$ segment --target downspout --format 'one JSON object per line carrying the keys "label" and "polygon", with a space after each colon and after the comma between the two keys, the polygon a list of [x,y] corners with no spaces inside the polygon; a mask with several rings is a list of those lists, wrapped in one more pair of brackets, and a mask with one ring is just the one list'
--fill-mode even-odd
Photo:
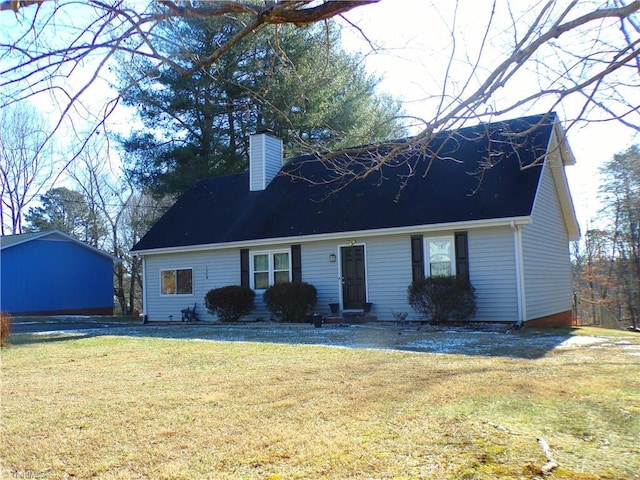
{"label": "downspout", "polygon": [[522,249],[522,234],[520,225],[516,225],[512,219],[510,226],[513,232],[514,240],[515,263],[516,275],[517,302],[518,312],[516,327],[521,328],[526,317],[526,308],[524,282],[524,271]]}
{"label": "downspout", "polygon": [[147,292],[146,269],[146,258],[143,254],[142,259],[142,297],[143,323],[148,323],[147,304]]}

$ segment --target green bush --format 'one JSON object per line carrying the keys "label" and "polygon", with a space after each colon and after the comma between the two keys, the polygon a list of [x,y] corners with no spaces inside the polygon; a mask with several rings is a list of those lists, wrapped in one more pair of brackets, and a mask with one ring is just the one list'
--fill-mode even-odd
{"label": "green bush", "polygon": [[312,284],[297,282],[291,283],[287,282],[277,284],[270,287],[264,292],[263,299],[268,309],[272,312],[273,316],[280,319],[285,322],[298,322],[303,321],[306,315],[309,314],[317,302],[317,290]]}
{"label": "green bush", "polygon": [[207,310],[211,313],[216,314],[221,321],[230,322],[236,321],[241,317],[250,313],[255,307],[254,298],[255,300],[255,292],[247,287],[232,285],[210,290],[205,297],[205,303]]}
{"label": "green bush", "polygon": [[453,320],[466,321],[476,312],[476,307],[474,289],[468,281],[451,276],[433,276],[413,282],[408,288],[408,302],[415,311],[424,315],[433,325]]}

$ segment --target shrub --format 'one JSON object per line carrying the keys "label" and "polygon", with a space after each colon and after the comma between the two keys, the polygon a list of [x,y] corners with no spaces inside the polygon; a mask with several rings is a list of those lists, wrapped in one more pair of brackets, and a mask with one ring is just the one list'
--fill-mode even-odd
{"label": "shrub", "polygon": [[464,321],[476,313],[476,307],[474,289],[468,281],[451,276],[434,276],[415,281],[408,288],[408,302],[414,310],[425,315],[433,325],[452,320]]}
{"label": "shrub", "polygon": [[236,321],[241,317],[250,313],[255,307],[254,298],[255,300],[255,292],[247,287],[232,285],[210,290],[205,297],[205,306],[210,313],[216,314],[221,321],[230,322]]}
{"label": "shrub", "polygon": [[0,347],[4,347],[8,346],[8,340],[10,331],[10,327],[12,319],[8,313],[4,312],[0,312]]}
{"label": "shrub", "polygon": [[283,322],[296,322],[303,321],[306,315],[309,314],[317,302],[317,290],[312,284],[297,282],[291,283],[287,282],[277,284],[270,287],[264,292],[263,298],[267,307],[276,318],[280,318]]}

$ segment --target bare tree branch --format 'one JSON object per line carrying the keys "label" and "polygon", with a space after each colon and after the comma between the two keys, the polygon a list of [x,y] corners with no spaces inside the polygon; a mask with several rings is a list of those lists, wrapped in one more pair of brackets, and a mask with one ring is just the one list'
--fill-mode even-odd
{"label": "bare tree branch", "polygon": [[46,142],[47,135],[45,123],[33,106],[26,104],[0,110],[0,234],[17,234],[22,233],[22,217],[28,204],[42,193],[50,181],[53,174],[53,168],[50,151],[43,152],[43,146]]}
{"label": "bare tree branch", "polygon": [[[601,116],[621,121],[625,125],[640,131],[640,113],[637,99],[640,88],[640,29],[637,18],[640,0],[600,0],[592,2],[540,0],[526,7],[494,1],[483,18],[475,23],[484,28],[470,52],[466,51],[456,29],[458,16],[466,7],[464,3],[455,3],[449,26],[450,49],[437,63],[444,67],[431,74],[440,81],[427,95],[431,106],[418,121],[419,129],[411,141],[361,149],[358,158],[366,158],[366,169],[354,164],[356,151],[318,152],[335,170],[337,179],[349,181],[375,174],[393,158],[410,158],[409,152],[421,149],[432,159],[437,159],[439,152],[428,152],[429,142],[436,133],[461,127],[470,121],[487,121],[516,112],[544,109],[550,112],[575,99],[581,102],[568,122],[569,126],[585,121],[601,120]],[[261,28],[286,23],[302,26],[336,17],[378,0],[337,1],[333,0],[249,1],[224,1],[210,2],[163,0],[132,6],[122,0],[90,0],[80,7],[73,0],[43,1],[0,0],[0,11],[14,11],[17,27],[12,34],[0,34],[0,107],[48,93],[59,102],[58,120],[49,138],[63,130],[76,111],[84,110],[87,117],[92,116],[92,126],[83,130],[96,133],[118,103],[117,94],[104,100],[106,107],[99,110],[84,108],[80,102],[95,91],[95,86],[109,78],[108,68],[116,53],[149,60],[151,65],[145,75],[153,76],[164,68],[171,68],[187,76],[213,65],[227,52]],[[204,19],[230,15],[241,27],[234,36],[221,41],[217,49],[205,57],[196,56],[179,36],[167,38],[161,26],[174,25],[185,19]],[[539,88],[525,90],[508,100],[502,100],[502,93],[534,75]],[[167,54],[156,49],[156,39],[161,38],[176,45],[178,54]],[[424,8],[435,15],[425,17],[427,22],[439,20],[437,7],[428,4]],[[361,28],[356,28],[374,50],[379,51]],[[500,14],[512,24],[497,26]],[[465,77],[456,77],[462,64]],[[83,15],[73,16],[77,8],[82,8]],[[93,67],[93,74],[86,75],[87,66]],[[360,156],[365,149],[370,155]],[[497,43],[502,49],[496,54]]]}
{"label": "bare tree branch", "polygon": [[17,0],[6,0],[1,2],[0,3],[0,11],[7,10],[12,10],[17,13],[21,8],[33,5],[38,5],[44,0],[23,0],[25,1]]}
{"label": "bare tree branch", "polygon": [[[428,151],[428,146],[435,133],[445,130],[455,130],[470,120],[487,121],[505,116],[514,111],[521,111],[542,102],[550,113],[570,98],[584,98],[586,103],[568,121],[568,126],[590,120],[590,107],[598,107],[600,111],[630,127],[640,131],[639,105],[623,93],[622,88],[634,92],[636,100],[640,86],[640,77],[637,72],[640,53],[640,37],[635,16],[640,9],[640,2],[615,1],[614,6],[596,7],[585,12],[583,3],[574,0],[566,4],[560,12],[553,12],[558,2],[550,1],[540,2],[539,8],[531,10],[535,15],[521,36],[516,33],[508,53],[482,77],[480,68],[484,45],[475,61],[469,65],[470,72],[457,92],[449,91],[447,81],[451,73],[451,63],[457,52],[455,28],[455,16],[450,26],[452,41],[441,91],[431,116],[425,118],[426,126],[409,142],[400,142],[391,150],[386,145],[366,148],[373,153],[376,148],[379,154],[371,154],[369,167],[364,169],[353,163],[353,157],[363,158],[360,152],[319,152],[334,169],[344,174],[338,182],[342,185],[370,175],[413,149],[422,148],[427,158],[438,159],[438,152]],[[554,77],[545,78],[539,75],[540,89],[531,90],[507,103],[496,104],[493,108],[487,108],[501,90],[513,84],[534,65],[547,76],[555,71],[554,63],[572,55],[575,61]],[[593,43],[588,51],[584,46],[577,48],[570,40],[581,32],[590,33]],[[618,43],[613,43],[614,20],[624,32]],[[614,108],[613,100],[618,98],[610,93],[619,90],[619,104]],[[491,27],[492,11],[484,35],[485,39]],[[513,32],[517,32],[516,18],[512,16]],[[622,84],[619,78],[628,79],[626,84]],[[630,67],[634,73],[625,73]],[[492,168],[489,163],[483,168]],[[471,78],[479,79],[476,84]]]}

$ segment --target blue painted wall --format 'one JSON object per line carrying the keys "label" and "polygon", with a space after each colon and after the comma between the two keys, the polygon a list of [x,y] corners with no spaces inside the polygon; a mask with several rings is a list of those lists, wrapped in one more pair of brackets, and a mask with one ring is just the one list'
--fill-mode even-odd
{"label": "blue painted wall", "polygon": [[111,259],[70,241],[44,238],[30,241],[1,250],[0,267],[0,309],[15,314],[29,312],[60,312],[67,311],[76,313],[82,310],[113,309],[113,263]]}

